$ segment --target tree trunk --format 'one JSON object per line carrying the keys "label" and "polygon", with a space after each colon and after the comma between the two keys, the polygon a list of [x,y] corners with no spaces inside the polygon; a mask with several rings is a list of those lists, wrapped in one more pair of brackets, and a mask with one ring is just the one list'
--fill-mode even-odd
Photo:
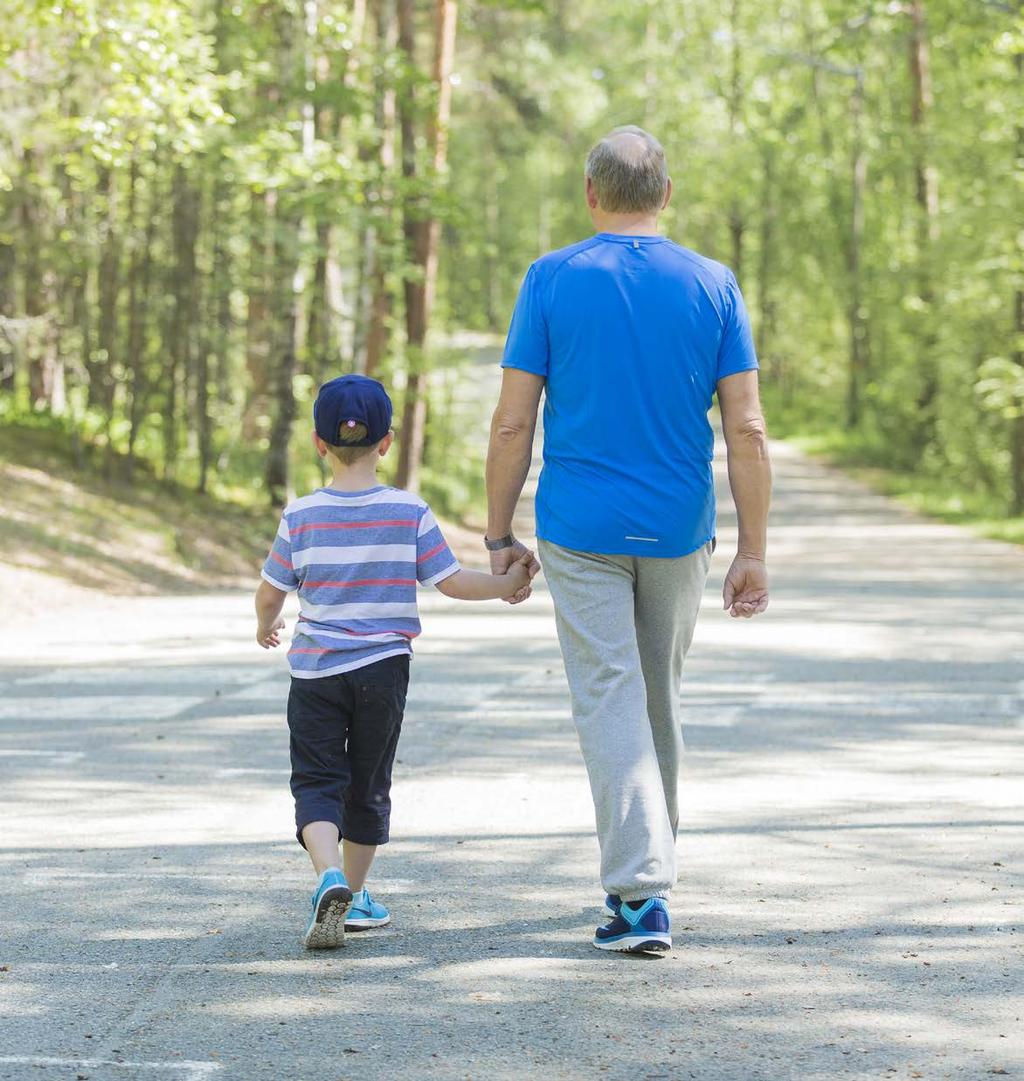
{"label": "tree trunk", "polygon": [[294,379],[297,365],[295,348],[301,304],[301,295],[295,288],[300,218],[282,217],[277,224],[273,264],[277,272],[273,324],[276,329],[272,347],[275,366],[272,386],[273,400],[273,416],[266,462],[265,481],[272,506],[282,506],[291,496],[291,480],[289,464],[289,449],[291,433],[296,414]]}
{"label": "tree trunk", "polygon": [[848,429],[859,427],[862,417],[862,403],[863,385],[866,378],[868,337],[864,309],[861,254],[864,226],[864,194],[866,182],[866,159],[863,136],[863,74],[858,70],[854,91],[850,100],[850,121],[853,141],[851,179],[850,235],[847,250],[847,268],[850,292],[848,317],[850,342],[846,420]]}
{"label": "tree trunk", "polygon": [[134,468],[136,444],[150,389],[150,384],[145,363],[146,319],[150,303],[153,259],[152,255],[158,215],[157,181],[155,177],[150,181],[152,185],[145,229],[141,243],[141,253],[136,245],[138,238],[137,223],[133,222],[133,245],[129,302],[130,309],[128,347],[129,402],[128,407],[129,430],[128,435],[127,460],[129,476]]}
{"label": "tree trunk", "polygon": [[[363,367],[366,374],[375,377],[386,354],[389,340],[392,298],[386,282],[386,274],[394,197],[394,188],[391,182],[395,159],[396,94],[392,79],[380,63],[376,97],[375,119],[380,136],[378,162],[380,172],[378,220],[367,227],[366,248],[367,286],[370,295]],[[397,29],[394,14],[393,0],[375,0],[375,14],[377,46],[381,53],[391,52],[397,43]]]}
{"label": "tree trunk", "polygon": [[[13,318],[15,311],[15,279],[16,267],[15,250],[13,245],[0,242],[0,322]],[[0,391],[10,394],[14,394],[16,387],[16,358],[15,345],[1,325],[0,327]]]}
{"label": "tree trunk", "polygon": [[759,245],[758,274],[758,305],[759,311],[757,341],[757,350],[771,378],[779,383],[781,374],[771,353],[774,342],[775,314],[772,283],[772,262],[775,245],[775,232],[777,213],[775,202],[774,149],[770,143],[765,143],[762,148],[761,223]]}
{"label": "tree trunk", "polygon": [[97,326],[97,343],[99,355],[90,374],[89,400],[91,404],[99,406],[109,422],[113,409],[116,385],[114,368],[118,362],[118,305],[121,283],[121,247],[117,229],[117,194],[116,181],[112,170],[104,169],[101,175],[101,190],[104,196],[101,252],[98,275],[99,308]]}
{"label": "tree trunk", "polygon": [[[740,0],[732,0],[730,14],[731,48],[731,66],[729,104],[729,124],[732,148],[734,153],[740,142],[740,133],[739,128],[742,99],[742,79],[740,31],[741,7]],[[731,268],[738,279],[742,279],[743,263],[743,241],[745,229],[745,221],[739,200],[734,198],[731,203],[729,211],[729,228],[731,244]]]}
{"label": "tree trunk", "polygon": [[933,268],[934,244],[939,234],[938,211],[938,177],[930,158],[928,143],[929,119],[933,103],[931,86],[929,44],[926,29],[924,0],[910,0],[908,11],[911,22],[909,45],[909,66],[911,82],[911,115],[914,177],[917,208],[917,238],[918,288],[923,310],[918,316],[920,331],[918,335],[922,376],[917,401],[918,410],[917,427],[919,444],[924,445],[934,440],[937,417],[935,411],[939,390],[939,377],[936,353],[938,341],[935,324]]}
{"label": "tree trunk", "polygon": [[173,300],[170,339],[167,344],[170,363],[167,384],[164,420],[164,474],[166,479],[173,479],[176,473],[179,452],[178,429],[179,402],[186,373],[192,366],[195,309],[196,241],[198,226],[198,201],[197,194],[183,166],[178,165],[174,172],[172,222],[175,260],[171,278],[171,293]]}
{"label": "tree trunk", "polygon": [[250,443],[260,435],[261,421],[269,405],[270,342],[269,337],[269,281],[274,249],[272,234],[276,209],[276,192],[270,191],[252,194],[251,213],[247,320],[246,325],[246,365],[249,387],[241,424],[243,439]]}
{"label": "tree trunk", "polygon": [[[1010,422],[1011,472],[1011,513],[1018,516],[1024,515],[1024,401],[1018,403],[1019,415]],[[1024,370],[1024,286],[1018,284],[1014,298],[1014,327],[1016,334],[1015,362]],[[1016,128],[1015,158],[1017,163],[1024,159],[1024,122],[1019,119]],[[1015,56],[1015,68],[1018,84],[1024,79],[1024,48],[1019,46]]]}
{"label": "tree trunk", "polygon": [[[421,272],[416,278],[408,277],[405,283],[406,328],[409,372],[403,414],[402,436],[397,485],[415,491],[418,487],[425,440],[426,416],[426,369],[424,349],[436,282],[440,222],[425,208],[407,203],[404,209],[407,260]],[[426,139],[434,178],[443,174],[447,155],[447,126],[450,114],[451,96],[450,77],[454,55],[457,9],[456,0],[435,0],[435,33],[432,75],[437,93],[436,107],[428,117]],[[402,139],[403,177],[413,182],[418,174],[415,147],[414,104],[404,95],[400,107]],[[410,65],[414,66],[414,0],[398,0],[399,45]]]}

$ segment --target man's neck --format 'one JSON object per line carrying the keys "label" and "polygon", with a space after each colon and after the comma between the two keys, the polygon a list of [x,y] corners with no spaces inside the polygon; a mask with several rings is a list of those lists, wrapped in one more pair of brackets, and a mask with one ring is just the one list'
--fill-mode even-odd
{"label": "man's neck", "polygon": [[374,464],[369,468],[361,467],[341,468],[335,468],[333,477],[328,487],[335,490],[346,492],[355,492],[364,491],[379,486],[380,482],[376,474],[376,468]]}
{"label": "man's neck", "polygon": [[620,235],[635,236],[655,236],[659,235],[657,220],[657,215],[639,215],[594,213],[593,220],[596,232]]}

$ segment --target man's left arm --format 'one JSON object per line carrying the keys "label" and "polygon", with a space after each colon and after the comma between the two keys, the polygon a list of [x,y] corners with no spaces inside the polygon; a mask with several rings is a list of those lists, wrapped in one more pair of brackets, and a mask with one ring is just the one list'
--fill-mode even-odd
{"label": "man's left arm", "polygon": [[[530,469],[539,403],[545,383],[544,377],[515,368],[504,368],[500,397],[492,420],[486,468],[488,511],[487,539],[497,540],[511,534],[514,514]],[[517,539],[512,546],[490,553],[492,573],[501,574],[528,550]],[[529,596],[529,589],[515,598],[516,602]],[[535,559],[531,565],[532,575],[539,569]]]}

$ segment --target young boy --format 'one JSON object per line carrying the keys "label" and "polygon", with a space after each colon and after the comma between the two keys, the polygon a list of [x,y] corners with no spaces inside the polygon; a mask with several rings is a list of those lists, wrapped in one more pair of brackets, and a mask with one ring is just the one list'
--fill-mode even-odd
{"label": "young boy", "polygon": [[364,884],[378,846],[389,840],[391,774],[406,700],[412,639],[420,633],[416,597],[417,583],[436,586],[446,596],[467,600],[511,598],[531,582],[531,560],[525,556],[501,576],[461,570],[425,501],[409,493],[377,484],[376,467],[393,443],[391,401],[379,381],[349,374],[323,384],[314,405],[314,446],[334,471],[331,484],[286,506],[256,594],[257,642],[264,648],[278,647],[284,622],[280,615],[287,592],[298,589],[300,614],[289,655],[292,678],[287,710],[297,834],[319,876],[304,937],[307,949],[342,946],[345,929],[376,927],[390,922],[388,908],[371,898]]}

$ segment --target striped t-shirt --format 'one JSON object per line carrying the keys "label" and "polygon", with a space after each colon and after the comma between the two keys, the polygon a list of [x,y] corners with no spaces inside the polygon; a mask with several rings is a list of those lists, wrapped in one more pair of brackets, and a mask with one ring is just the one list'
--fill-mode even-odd
{"label": "striped t-shirt", "polygon": [[412,653],[411,642],[420,632],[416,594],[417,584],[434,585],[461,569],[425,501],[403,490],[381,486],[364,491],[344,492],[324,487],[287,505],[277,535],[262,572],[262,578],[283,591],[299,590],[300,615],[288,656],[292,675],[301,678],[316,678],[353,670],[392,656]]}

